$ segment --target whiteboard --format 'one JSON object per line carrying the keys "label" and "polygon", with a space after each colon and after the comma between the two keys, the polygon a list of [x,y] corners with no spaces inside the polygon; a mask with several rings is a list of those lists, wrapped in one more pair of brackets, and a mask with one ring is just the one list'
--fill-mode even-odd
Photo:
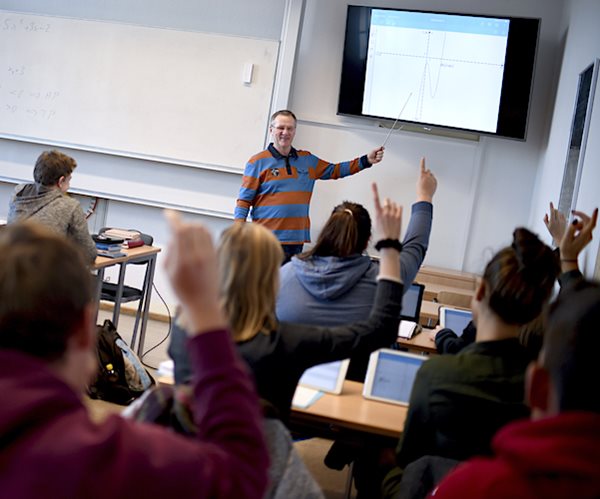
{"label": "whiteboard", "polygon": [[[191,165],[216,165],[225,169],[242,170],[248,158],[263,148],[270,109],[279,43],[275,41],[141,26],[118,23],[31,15],[0,10],[0,137]],[[242,83],[242,75],[247,64],[253,64],[251,84]]]}

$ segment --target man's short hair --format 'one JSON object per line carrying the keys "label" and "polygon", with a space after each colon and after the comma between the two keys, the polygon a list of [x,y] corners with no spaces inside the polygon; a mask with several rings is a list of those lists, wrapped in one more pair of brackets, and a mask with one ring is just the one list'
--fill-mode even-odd
{"label": "man's short hair", "polygon": [[36,183],[46,186],[56,185],[62,176],[66,177],[71,174],[77,165],[76,161],[71,157],[56,150],[44,151],[37,159],[34,169],[34,179]]}
{"label": "man's short hair", "polygon": [[66,349],[68,339],[84,318],[84,309],[93,299],[93,279],[79,248],[64,237],[32,222],[25,222],[8,225],[0,233],[0,348],[17,350],[50,361],[60,358]]}
{"label": "man's short hair", "polygon": [[291,117],[294,121],[295,126],[297,122],[297,119],[295,115],[292,111],[288,110],[278,110],[280,111],[276,111],[271,117],[271,121],[270,119],[271,126],[273,126],[273,123],[278,116],[284,116]]}
{"label": "man's short hair", "polygon": [[549,313],[547,330],[545,334],[541,360],[543,365],[548,370],[557,392],[560,412],[578,410],[600,413],[600,392],[594,382],[598,377],[597,357],[600,350],[600,335],[597,328],[600,323],[600,285],[584,280],[572,288],[562,291]]}

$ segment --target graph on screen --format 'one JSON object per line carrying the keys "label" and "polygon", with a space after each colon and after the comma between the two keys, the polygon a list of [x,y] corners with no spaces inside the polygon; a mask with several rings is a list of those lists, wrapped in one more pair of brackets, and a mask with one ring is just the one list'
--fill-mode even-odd
{"label": "graph on screen", "polygon": [[372,14],[368,48],[362,113],[367,115],[396,118],[409,93],[414,94],[400,119],[425,123],[494,132],[497,128],[509,26],[510,20],[504,19],[374,9]]}

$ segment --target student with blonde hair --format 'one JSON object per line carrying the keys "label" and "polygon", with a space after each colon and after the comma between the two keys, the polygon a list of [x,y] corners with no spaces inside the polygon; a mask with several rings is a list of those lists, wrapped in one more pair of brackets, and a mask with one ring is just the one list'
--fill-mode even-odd
{"label": "student with blonde hair", "polygon": [[[315,365],[347,358],[357,347],[373,350],[392,343],[397,335],[403,286],[400,279],[399,242],[402,208],[388,199],[381,205],[375,184],[374,195],[377,218],[381,233],[381,263],[374,304],[369,319],[343,326],[325,327],[279,322],[275,314],[275,302],[277,294],[280,262],[282,254],[280,244],[273,234],[258,224],[234,224],[224,232],[219,249],[219,264],[221,275],[221,299],[238,349],[254,374],[259,394],[267,402],[275,408],[283,421],[287,422],[295,389],[300,378],[306,369]],[[175,361],[177,383],[189,379],[183,329],[174,326],[170,353]]]}

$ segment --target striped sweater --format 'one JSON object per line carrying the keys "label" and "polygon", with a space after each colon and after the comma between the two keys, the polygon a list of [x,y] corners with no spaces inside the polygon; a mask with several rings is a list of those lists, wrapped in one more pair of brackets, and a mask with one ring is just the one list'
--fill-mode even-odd
{"label": "striped sweater", "polygon": [[288,157],[282,156],[271,143],[267,149],[253,156],[246,165],[234,215],[235,219],[246,219],[252,206],[251,219],[271,230],[282,244],[302,244],[310,241],[309,205],[315,181],[319,179],[324,180],[336,179],[355,174],[371,166],[366,155],[352,160],[335,164],[325,162],[307,151],[292,149]]}

